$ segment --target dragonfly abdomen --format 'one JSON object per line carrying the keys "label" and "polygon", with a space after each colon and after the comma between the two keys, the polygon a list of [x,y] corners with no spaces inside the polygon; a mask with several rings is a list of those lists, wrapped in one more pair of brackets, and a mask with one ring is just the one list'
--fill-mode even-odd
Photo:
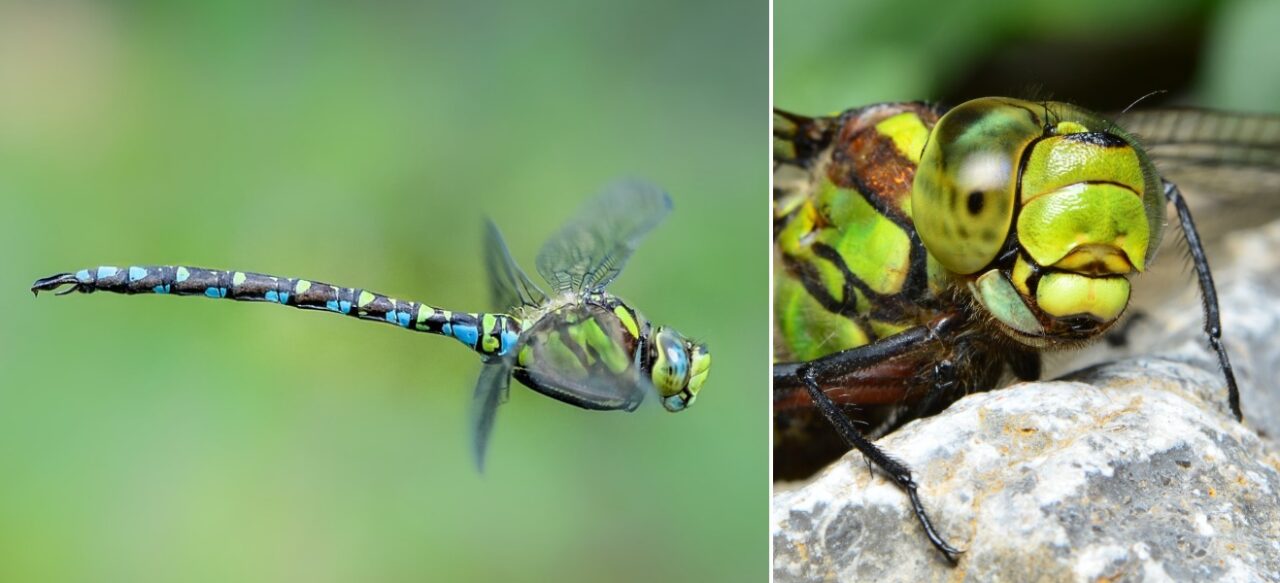
{"label": "dragonfly abdomen", "polygon": [[73,274],[61,274],[36,281],[32,291],[50,291],[69,284],[73,287],[61,293],[101,291],[124,294],[159,294],[273,303],[311,310],[321,310],[394,325],[401,328],[452,337],[482,355],[504,355],[514,349],[521,331],[521,321],[507,314],[454,312],[413,301],[401,300],[359,288],[341,287],[313,280],[282,277],[249,272],[216,270],[183,266],[132,266],[125,268],[102,266],[83,270]]}

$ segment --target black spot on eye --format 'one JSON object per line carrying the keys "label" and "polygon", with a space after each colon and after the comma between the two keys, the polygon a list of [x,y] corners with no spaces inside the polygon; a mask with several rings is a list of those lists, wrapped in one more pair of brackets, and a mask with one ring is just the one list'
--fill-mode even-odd
{"label": "black spot on eye", "polygon": [[978,191],[971,191],[967,198],[967,209],[971,215],[977,215],[982,212],[985,202],[985,198],[982,192]]}

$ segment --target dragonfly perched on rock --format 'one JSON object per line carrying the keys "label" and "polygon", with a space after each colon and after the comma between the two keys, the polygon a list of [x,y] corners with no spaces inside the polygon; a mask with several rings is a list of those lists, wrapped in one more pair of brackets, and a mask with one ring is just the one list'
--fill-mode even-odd
{"label": "dragonfly perched on rock", "polygon": [[[1110,119],[1071,104],[985,97],[952,107],[919,102],[870,105],[829,117],[809,117],[775,110],[774,137],[775,364],[774,369],[775,478],[801,478],[853,446],[907,493],[913,511],[930,542],[952,562],[959,552],[931,523],[911,470],[870,440],[908,421],[936,413],[966,394],[995,388],[1008,376],[1028,381],[1040,377],[1042,353],[1094,342],[1112,330],[1131,303],[1130,278],[1149,269],[1162,240],[1170,205],[1188,243],[1203,300],[1206,334],[1224,377],[1231,411],[1241,419],[1238,388],[1222,338],[1216,294],[1204,248],[1178,180],[1254,193],[1280,176],[1280,122],[1272,117],[1175,110]],[[1224,183],[1206,177],[1233,174],[1253,178]]]}
{"label": "dragonfly perched on rock", "polygon": [[124,294],[185,295],[269,303],[333,313],[453,338],[481,355],[484,361],[475,389],[472,406],[473,454],[481,469],[498,406],[506,399],[511,377],[543,395],[589,410],[635,410],[649,392],[655,392],[666,410],[678,413],[693,404],[708,375],[711,359],[707,347],[667,327],[654,325],[630,305],[604,290],[618,275],[642,238],[662,221],[672,208],[671,198],[661,189],[645,181],[625,180],[610,185],[543,245],[536,259],[537,270],[550,285],[550,294],[538,287],[515,262],[495,224],[486,223],[486,263],[494,312],[456,312],[418,302],[402,300],[359,288],[341,287],[313,280],[182,266],[101,266],[39,279],[30,289],[35,292],[64,289],[57,294],[104,291]]}

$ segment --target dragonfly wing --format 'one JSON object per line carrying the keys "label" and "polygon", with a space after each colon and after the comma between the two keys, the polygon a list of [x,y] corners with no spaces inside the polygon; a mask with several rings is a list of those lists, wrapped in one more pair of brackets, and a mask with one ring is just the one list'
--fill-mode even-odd
{"label": "dragonfly wing", "polygon": [[471,408],[473,455],[478,470],[483,472],[487,447],[492,432],[498,406],[507,400],[512,367],[511,361],[506,358],[490,360],[483,365],[476,385]]}
{"label": "dragonfly wing", "polygon": [[1119,116],[1117,121],[1127,130],[1134,133],[1145,147],[1162,176],[1180,187],[1193,211],[1199,231],[1204,238],[1214,240],[1233,230],[1257,225],[1280,216],[1280,180],[1280,117],[1272,115],[1233,113],[1189,108],[1136,111]]}
{"label": "dragonfly wing", "polygon": [[539,272],[552,286],[554,291],[584,293],[601,289],[617,276],[641,239],[671,211],[672,203],[666,192],[651,183],[639,180],[622,180],[612,184],[581,208],[576,216],[544,244],[538,255],[536,264]]}
{"label": "dragonfly wing", "polygon": [[572,374],[547,359],[533,361],[528,372],[540,391],[563,402],[591,410],[635,410],[649,393],[657,391],[649,381],[637,373],[634,366],[622,372],[612,372],[601,367],[591,370],[586,374]]}
{"label": "dragonfly wing", "polygon": [[[1115,118],[1120,125],[1137,136],[1163,178],[1177,184],[1184,194],[1202,240],[1212,260],[1224,237],[1232,232],[1262,224],[1280,216],[1280,154],[1280,117],[1183,108],[1132,111]],[[1157,267],[1136,281],[1130,307],[1137,313],[1152,311],[1166,304],[1170,296],[1187,288],[1185,270]],[[1182,254],[1183,236],[1168,236],[1179,231],[1170,204],[1168,224],[1160,255]],[[1177,261],[1160,263],[1177,266]]]}
{"label": "dragonfly wing", "polygon": [[525,273],[514,260],[497,226],[490,220],[486,220],[486,238],[485,246],[486,266],[490,283],[491,301],[493,307],[499,310],[507,310],[513,307],[522,306],[532,307],[541,305],[547,301],[547,296]]}

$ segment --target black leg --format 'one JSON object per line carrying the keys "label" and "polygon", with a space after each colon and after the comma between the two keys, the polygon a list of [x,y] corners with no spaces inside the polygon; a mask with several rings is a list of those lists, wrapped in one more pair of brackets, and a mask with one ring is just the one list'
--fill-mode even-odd
{"label": "black leg", "polygon": [[920,418],[930,416],[936,413],[935,408],[944,397],[953,395],[959,384],[955,363],[950,358],[945,358],[935,363],[932,373],[932,379],[929,390],[915,407],[912,418]]}
{"label": "black leg", "polygon": [[1221,370],[1227,381],[1230,407],[1237,420],[1242,421],[1242,414],[1238,389],[1230,361],[1221,339],[1221,328],[1218,302],[1215,287],[1201,241],[1184,198],[1176,185],[1168,181],[1164,181],[1164,191],[1167,199],[1175,208],[1192,257],[1198,278],[1205,317],[1204,326],[1210,345],[1217,354]]}
{"label": "black leg", "polygon": [[922,343],[944,337],[960,324],[960,318],[953,316],[945,316],[928,325],[908,329],[870,344],[846,350],[806,362],[774,364],[773,379],[775,389],[804,386],[800,373],[804,369],[812,370],[818,381],[838,378],[844,375],[917,350]]}
{"label": "black leg", "polygon": [[929,540],[953,565],[957,562],[956,555],[964,552],[949,545],[935,529],[928,517],[918,495],[917,486],[908,467],[891,457],[860,433],[851,421],[821,389],[818,384],[815,369],[808,366],[800,366],[797,374],[805,386],[815,406],[848,444],[859,451],[870,461],[887,473],[890,477],[909,497],[914,513],[922,525]]}
{"label": "black leg", "polygon": [[1039,380],[1042,374],[1042,358],[1040,353],[1029,351],[1012,351],[1006,356],[1006,360],[1015,376],[1018,380],[1025,381],[1032,381]]}
{"label": "black leg", "polygon": [[1108,331],[1104,337],[1107,344],[1112,347],[1116,348],[1120,348],[1128,345],[1129,340],[1129,336],[1132,332],[1135,325],[1147,319],[1147,315],[1143,312],[1138,310],[1134,310],[1129,317]]}

